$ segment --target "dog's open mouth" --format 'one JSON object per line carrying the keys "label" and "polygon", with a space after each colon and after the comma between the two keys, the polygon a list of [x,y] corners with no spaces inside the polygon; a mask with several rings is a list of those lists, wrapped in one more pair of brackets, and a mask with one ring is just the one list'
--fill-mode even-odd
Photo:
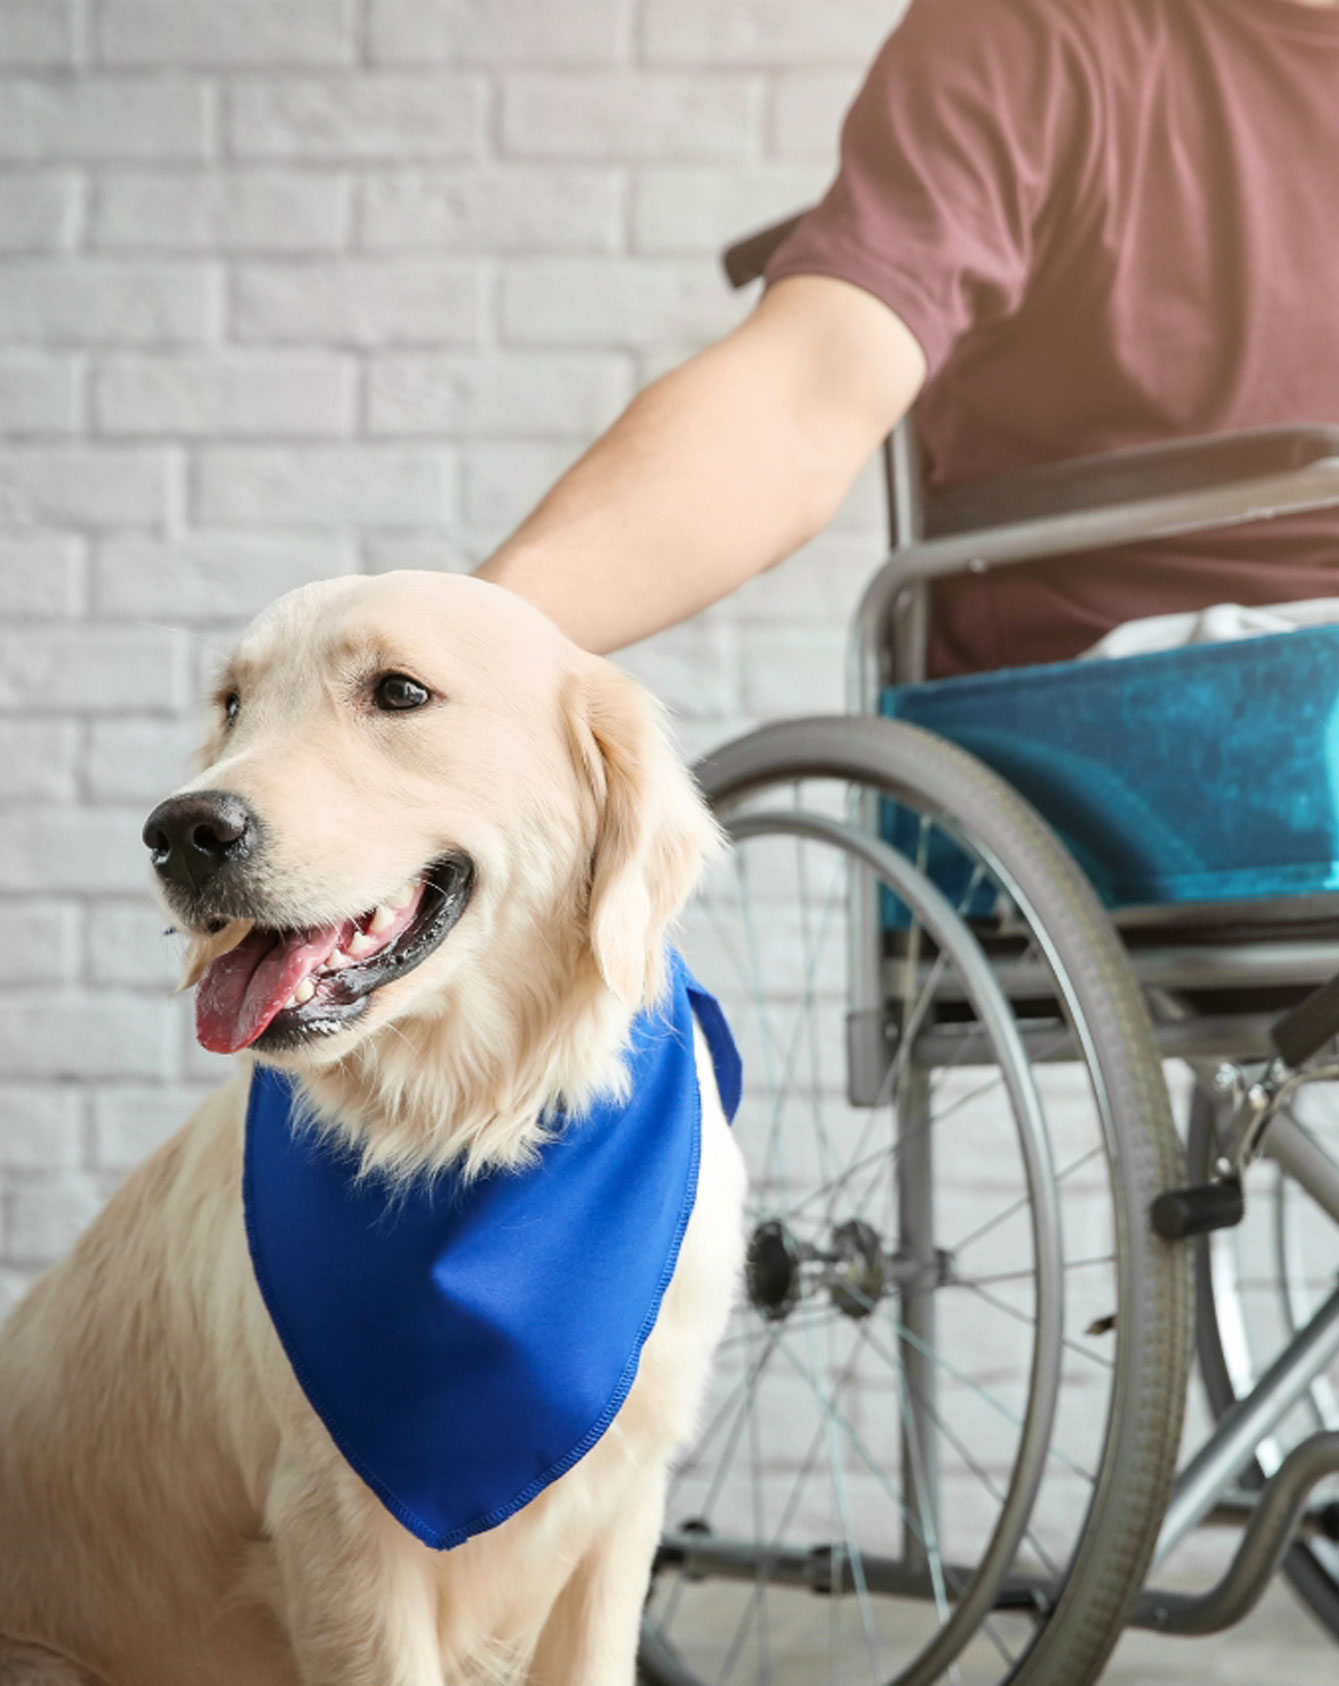
{"label": "dog's open mouth", "polygon": [[196,999],[196,1027],[199,1043],[209,1051],[227,1054],[253,1045],[270,1052],[290,1048],[313,1036],[331,1035],[361,1015],[372,992],[418,966],[444,939],[467,905],[475,878],[471,860],[454,853],[437,861],[398,895],[354,918],[305,929],[278,929],[256,924],[239,944],[212,961],[199,981]]}

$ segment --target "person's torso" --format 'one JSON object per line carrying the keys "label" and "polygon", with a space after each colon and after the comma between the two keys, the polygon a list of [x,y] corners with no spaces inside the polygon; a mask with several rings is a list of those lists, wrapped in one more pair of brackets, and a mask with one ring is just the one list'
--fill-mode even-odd
{"label": "person's torso", "polygon": [[[1011,316],[968,332],[920,400],[917,417],[930,491],[1056,460],[1170,439],[1264,425],[1339,422],[1339,300],[1331,284],[1339,259],[1339,7],[1309,7],[1292,0],[1085,0],[1068,9],[1089,40],[1087,83],[1076,95],[1091,111],[1091,130],[1052,182],[1034,234],[1036,260],[1026,293]],[[1127,552],[1118,574],[1088,564],[1081,583],[1061,565],[941,591],[939,670],[1064,658],[1120,619],[1213,601],[1215,593],[1257,603],[1296,597],[1339,550],[1339,511]]]}

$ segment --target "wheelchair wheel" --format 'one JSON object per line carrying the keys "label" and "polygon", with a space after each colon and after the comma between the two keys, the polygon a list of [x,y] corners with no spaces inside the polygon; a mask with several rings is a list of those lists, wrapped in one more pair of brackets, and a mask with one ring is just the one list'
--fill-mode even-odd
{"label": "wheelchair wheel", "polygon": [[[1191,1340],[1189,1256],[1154,1238],[1146,1216],[1153,1197],[1183,1176],[1164,1081],[1139,993],[1108,920],[1073,862],[1031,808],[975,759],[914,728],[870,718],[832,718],[770,726],[706,758],[698,777],[735,845],[690,916],[684,944],[691,963],[723,1000],[745,1057],[746,1095],[735,1127],[751,1168],[748,1286],[726,1337],[699,1433],[674,1479],[643,1628],[642,1679],[657,1686],[736,1682],[1084,1682],[1095,1679],[1118,1636],[1153,1547],[1175,1461]],[[876,958],[887,1008],[872,1091],[867,1020],[847,1013],[850,971],[870,942],[847,916],[855,876],[876,885]],[[887,798],[896,801],[895,849],[868,822]]]}
{"label": "wheelchair wheel", "polygon": [[[1216,1232],[1199,1243],[1196,1284],[1196,1340],[1199,1365],[1211,1411],[1221,1418],[1332,1291],[1339,1266],[1339,1229],[1277,1165],[1265,1159],[1250,1167],[1246,1181],[1246,1216],[1238,1228]],[[1339,1368],[1338,1364],[1315,1380],[1302,1402],[1260,1448],[1245,1484],[1258,1487],[1299,1439],[1319,1431],[1339,1429]],[[1339,1639],[1339,1540],[1320,1536],[1295,1542],[1283,1562],[1287,1578],[1321,1623]],[[1288,1110],[1329,1157],[1339,1162],[1339,1082],[1328,1080],[1306,1085]],[[1206,1178],[1216,1156],[1215,1101],[1197,1088],[1192,1101],[1188,1148],[1191,1180]],[[1331,1525],[1339,1515],[1339,1480],[1329,1480],[1310,1498],[1312,1507],[1330,1505]]]}

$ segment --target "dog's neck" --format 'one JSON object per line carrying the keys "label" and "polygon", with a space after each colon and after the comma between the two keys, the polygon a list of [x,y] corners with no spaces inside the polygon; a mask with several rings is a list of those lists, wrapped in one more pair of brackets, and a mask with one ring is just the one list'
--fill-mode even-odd
{"label": "dog's neck", "polygon": [[493,1168],[515,1167],[532,1158],[545,1138],[544,1115],[559,1107],[578,1114],[600,1096],[618,1092],[627,1085],[623,1055],[634,1014],[610,992],[589,959],[564,969],[563,988],[513,978],[495,1002],[481,998],[476,984],[468,1000],[441,1002],[431,1018],[388,1025],[338,1063],[300,1080],[320,1122],[361,1156],[364,1168],[405,1180],[450,1169],[471,1177]]}

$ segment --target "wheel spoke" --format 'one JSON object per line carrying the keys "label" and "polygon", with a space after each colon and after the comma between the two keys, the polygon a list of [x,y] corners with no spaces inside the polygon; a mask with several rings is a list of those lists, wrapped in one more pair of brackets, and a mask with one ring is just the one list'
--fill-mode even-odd
{"label": "wheel spoke", "polygon": [[[1030,1328],[1036,1329],[1035,1318],[1002,1300],[974,1282],[964,1281],[956,1285],[964,1287],[997,1310]],[[1114,1362],[1079,1345],[1071,1337],[1062,1337],[1062,1346],[1108,1371],[1114,1371]]]}
{"label": "wheel spoke", "polygon": [[[816,1465],[824,1444],[825,1429],[821,1421],[810,1442],[800,1469],[791,1486],[778,1523],[760,1557],[760,1575],[767,1571],[768,1561],[775,1561],[806,1484]],[[755,1583],[729,1643],[723,1671],[718,1677],[718,1686],[726,1686],[738,1659],[758,1597],[758,1589]],[[839,1378],[833,1396],[835,1402],[851,1378],[854,1362],[852,1358]]]}
{"label": "wheel spoke", "polygon": [[[1032,910],[1062,904],[1062,872],[1012,878],[1012,864],[968,839],[959,871],[960,809],[916,800],[919,775],[908,750],[903,770],[889,775],[899,814],[896,870],[851,826],[852,798],[866,828],[882,796],[841,776],[788,768],[755,784],[738,761],[737,849],[698,917],[700,937],[718,957],[749,1071],[738,1139],[750,1164],[750,1294],[718,1349],[724,1367],[670,1505],[677,1527],[698,1518],[717,1543],[662,1554],[647,1622],[663,1634],[686,1685],[778,1686],[795,1678],[846,1686],[918,1673],[954,1684],[1004,1681],[1057,1613],[1053,1598],[1024,1609],[1016,1593],[1034,1573],[1056,1586],[1077,1561],[1075,1592],[1102,1594],[1090,1553],[1074,1556],[1088,1524],[1112,1529],[1130,1510],[1107,1466],[1123,1371],[1082,1330],[1127,1284],[1114,1240],[1131,1222],[1130,1190],[1150,1199],[1123,1159],[1131,1091],[1096,1008],[1125,1001],[1121,977],[1074,988],[1083,919],[1050,932]],[[867,907],[866,886],[894,884],[902,907],[877,953],[884,995],[845,1004],[890,1015],[901,1035],[870,1055],[875,1105],[852,1104],[843,1091],[842,979],[864,976],[874,951],[849,951],[848,883]],[[1166,1337],[1166,1312],[1129,1314],[1123,1298],[1116,1341]],[[1100,1043],[1091,1078],[1075,1087],[1065,1067]],[[1309,1257],[1292,1275],[1300,1297],[1316,1272]],[[917,888],[916,871],[948,890],[946,901]],[[986,1593],[1000,1575],[1010,1595],[993,1606]],[[906,1180],[920,1157],[925,1200]]]}
{"label": "wheel spoke", "polygon": [[[846,1415],[825,1399],[819,1385],[784,1341],[781,1350],[808,1382],[820,1407],[866,1466],[925,1549],[932,1564],[932,1576],[939,1586],[952,1580],[955,1595],[960,1596],[965,1583],[944,1564],[934,1531],[917,1529],[914,1519],[887,1478],[878,1462]],[[1006,1661],[1013,1663],[1014,1658],[1000,1639],[995,1635],[997,1645]],[[942,1625],[947,1615],[946,1603],[941,1603],[937,1594],[936,1601]],[[859,1340],[869,1341],[868,1325],[861,1325]]]}
{"label": "wheel spoke", "polygon": [[[824,1423],[832,1498],[835,1502],[841,1523],[846,1560],[850,1562],[864,1637],[872,1669],[873,1686],[879,1686],[880,1671],[878,1638],[866,1585],[862,1557],[853,1530],[842,1462],[836,1441],[831,1415],[825,1414]],[[805,1324],[803,1331],[811,1362],[815,1362],[813,1325]],[[832,1326],[829,1322],[827,1328],[830,1363]],[[822,1407],[823,1402],[811,1378],[810,1383]],[[786,1357],[790,1354],[783,1337],[781,1345]],[[854,1352],[851,1361],[854,1366]]]}
{"label": "wheel spoke", "polygon": [[[1024,1196],[1009,1205],[991,1219],[954,1242],[947,1250],[955,1256],[974,1244],[1028,1205],[1028,1196]],[[1098,1145],[1085,1153],[1055,1174],[1055,1180],[1058,1184],[1104,1154],[1104,1146]]]}
{"label": "wheel spoke", "polygon": [[[974,1286],[978,1287],[1036,1277],[1035,1266],[1026,1269],[967,1278],[955,1274],[943,1285],[948,1286]],[[1112,1265],[1117,1261],[1114,1252],[1065,1262],[1064,1267],[1066,1272],[1099,1265]]]}
{"label": "wheel spoke", "polygon": [[[1015,1411],[934,1348],[921,1341],[897,1320],[892,1320],[892,1329],[895,1336],[920,1350],[934,1363],[961,1384],[969,1389],[997,1414],[1021,1431],[1024,1426],[1023,1418]],[[1095,1474],[1072,1459],[1051,1442],[1046,1449],[1046,1455],[1061,1463],[1073,1473],[1080,1476],[1091,1485],[1097,1480]],[[896,1365],[897,1359],[875,1339],[872,1334],[868,1337],[872,1347],[891,1365]]]}

